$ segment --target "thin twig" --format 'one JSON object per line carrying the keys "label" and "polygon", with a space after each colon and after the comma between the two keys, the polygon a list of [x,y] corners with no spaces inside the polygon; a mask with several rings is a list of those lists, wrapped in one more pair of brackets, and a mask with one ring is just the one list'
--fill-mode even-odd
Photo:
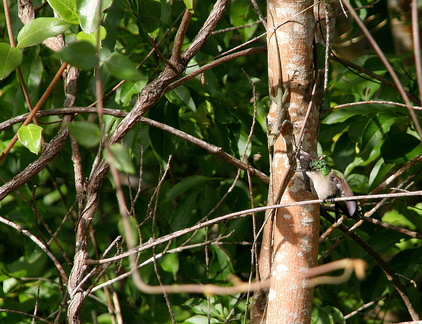
{"label": "thin twig", "polygon": [[[26,119],[22,125],[23,126],[27,126],[33,119],[38,111],[43,105],[49,96],[61,77],[67,65],[67,63],[63,63],[62,65],[51,82],[46,90],[41,97],[32,111],[31,111]],[[16,142],[18,139],[18,135],[17,132],[4,150],[0,156],[0,163],[2,162],[13,147]]]}
{"label": "thin twig", "polygon": [[[204,149],[210,153],[219,157],[225,161],[243,170],[247,170],[252,175],[265,183],[269,182],[268,176],[258,170],[226,153],[222,148],[209,143],[166,124],[155,121],[146,117],[142,117],[139,121],[148,125],[159,128],[174,135],[190,142]],[[96,108],[88,108],[81,107],[77,108],[65,108],[53,109],[46,111],[41,111],[39,114],[40,117],[62,114],[69,114],[71,115],[79,113],[97,113]],[[117,117],[123,117],[128,116],[126,112],[120,110],[103,108],[103,113]],[[0,131],[5,128],[9,127],[25,118],[26,114],[0,124]]]}
{"label": "thin twig", "polygon": [[368,40],[376,52],[386,68],[393,80],[407,107],[415,128],[419,136],[420,141],[422,142],[422,130],[416,115],[412,108],[410,101],[396,73],[383,52],[365,25],[354,10],[348,1],[342,0],[342,2],[349,11],[362,31],[366,36]]}
{"label": "thin twig", "polygon": [[35,236],[27,230],[22,228],[21,226],[15,223],[0,216],[0,222],[13,228],[24,235],[31,239],[52,261],[56,267],[63,281],[66,283],[68,279],[67,275],[61,264],[47,246]]}
{"label": "thin twig", "polygon": [[[203,222],[196,224],[192,226],[169,234],[152,241],[149,241],[125,252],[117,257],[120,259],[124,258],[131,254],[137,253],[151,248],[154,246],[159,245],[196,230],[216,224],[248,216],[257,213],[264,212],[271,209],[281,208],[293,206],[301,206],[311,204],[319,204],[327,201],[316,199],[318,200],[313,200],[297,202],[293,202],[288,204],[279,204],[268,206],[264,206],[231,213]],[[422,196],[422,190],[416,191],[404,193],[382,194],[362,196],[344,197],[335,198],[329,200],[330,202],[354,200],[365,199],[373,199],[394,198],[401,197]],[[90,264],[101,264],[114,261],[114,259],[91,260],[91,259],[87,261]]]}
{"label": "thin twig", "polygon": [[[405,288],[398,278],[394,271],[392,271],[378,253],[375,252],[368,244],[349,228],[342,223],[339,228],[344,232],[351,236],[351,238],[363,248],[372,258],[384,272],[388,280],[391,281],[402,298],[413,320],[419,320],[419,316],[414,308]],[[331,222],[334,222],[334,218],[328,215],[323,216]]]}

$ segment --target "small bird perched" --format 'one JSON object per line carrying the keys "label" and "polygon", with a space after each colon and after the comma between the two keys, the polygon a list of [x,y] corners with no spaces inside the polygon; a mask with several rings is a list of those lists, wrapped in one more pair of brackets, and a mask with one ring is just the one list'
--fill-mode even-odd
{"label": "small bird perched", "polygon": [[[331,168],[323,155],[317,160],[310,160],[308,167],[305,170],[306,174],[311,180],[316,193],[319,199],[325,200],[327,199],[339,197],[350,197],[354,195],[350,187],[346,181],[342,173]],[[362,216],[362,211],[358,201],[352,200],[353,201],[339,202],[335,202],[336,217],[339,210],[348,217],[353,218],[357,218]]]}

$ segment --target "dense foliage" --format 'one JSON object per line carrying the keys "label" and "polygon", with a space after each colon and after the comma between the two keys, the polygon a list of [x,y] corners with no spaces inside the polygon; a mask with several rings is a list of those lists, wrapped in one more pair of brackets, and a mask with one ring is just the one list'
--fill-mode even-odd
{"label": "dense foliage", "polygon": [[[84,7],[97,1],[69,1],[69,8],[54,0],[46,2],[32,1],[38,18],[24,26],[18,15],[18,4],[11,1],[9,10],[16,46],[11,48],[6,27],[6,13],[0,16],[1,35],[0,52],[0,145],[2,152],[19,131],[19,140],[4,159],[0,169],[2,199],[0,203],[0,323],[30,323],[34,315],[39,322],[65,322],[68,297],[66,285],[51,257],[39,247],[44,244],[69,276],[75,252],[75,231],[80,215],[75,178],[75,147],[79,148],[83,179],[90,177],[93,166],[104,156],[118,169],[133,231],[141,244],[190,227],[202,221],[245,209],[266,205],[268,184],[189,141],[140,121],[126,135],[122,141],[103,151],[99,149],[127,112],[131,111],[140,91],[163,71],[172,52],[181,13],[193,3],[145,0],[103,1],[103,20],[98,30],[98,15]],[[241,48],[257,47],[256,52],[220,64],[168,92],[148,112],[146,117],[173,127],[213,145],[266,174],[269,170],[265,119],[269,102],[268,96],[266,55],[259,47],[265,45],[264,29],[252,4],[245,0],[237,0],[230,3],[214,33],[189,63],[186,75],[232,49],[256,37],[255,41]],[[363,44],[361,50],[364,54],[352,59],[356,67],[332,60],[325,104],[321,109],[320,153],[328,156],[331,164],[344,173],[356,194],[416,191],[421,189],[421,139],[406,108],[397,104],[403,102],[399,92],[389,86],[392,78],[379,58]],[[420,197],[408,195],[391,199],[362,201],[364,211],[383,223],[365,222],[353,232],[371,248],[371,253],[363,249],[354,237],[348,237],[328,254],[324,255],[345,234],[337,228],[319,247],[323,262],[345,258],[362,258],[369,264],[365,281],[351,279],[344,284],[316,287],[313,323],[344,323],[344,317],[359,309],[347,323],[381,323],[386,316],[397,316],[392,321],[410,319],[407,307],[373,254],[379,257],[390,271],[397,274],[418,314],[422,315],[421,286],[422,248],[421,239],[422,215]],[[89,267],[94,272],[82,286],[90,291],[80,312],[84,323],[114,323],[117,317],[128,323],[247,323],[251,296],[246,294],[205,296],[201,294],[148,295],[139,291],[129,276],[96,289],[100,285],[129,271],[129,261],[124,257],[104,266]],[[258,214],[255,221],[249,216],[196,230],[139,253],[140,272],[144,281],[151,285],[183,283],[230,285],[229,278],[233,274],[246,281],[254,276],[256,257],[255,235],[262,222],[262,214]],[[61,59],[80,69],[74,118],[68,127],[76,145],[68,139],[57,157],[18,189],[8,192],[8,184],[40,156],[44,144],[50,142],[58,132],[64,115],[53,110],[63,107],[65,96],[62,81],[58,82],[42,107],[44,117],[37,116],[37,123],[21,128],[22,120],[11,120],[28,112],[29,106],[21,88],[24,82],[34,107],[62,64]],[[116,192],[120,185],[110,173],[102,184],[99,207],[90,228],[89,258],[96,260],[120,254],[127,249]],[[415,106],[420,106],[415,68],[410,53],[396,54],[391,43],[381,42],[382,48]],[[213,5],[207,1],[198,1],[184,39],[183,49],[190,44],[207,19]],[[388,21],[386,10],[378,3],[374,9],[360,9],[360,18],[375,17],[377,22]],[[66,47],[58,53],[41,43],[47,38],[64,34]],[[97,85],[103,90],[105,111],[98,114],[87,108],[97,101]],[[389,24],[382,26],[374,36],[378,39],[391,38]],[[381,188],[383,182],[400,170],[400,174]],[[322,220],[322,232],[332,225],[330,221]],[[376,80],[366,70],[372,71],[383,78]],[[417,121],[421,122],[421,110],[415,110]],[[353,24],[351,38],[359,32]],[[345,225],[352,226],[357,220],[347,220]],[[53,7],[61,18],[54,18]]]}

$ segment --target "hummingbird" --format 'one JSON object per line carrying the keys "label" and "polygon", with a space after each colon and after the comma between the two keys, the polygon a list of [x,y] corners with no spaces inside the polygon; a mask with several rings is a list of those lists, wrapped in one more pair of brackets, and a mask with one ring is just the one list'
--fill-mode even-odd
{"label": "hummingbird", "polygon": [[[325,200],[327,199],[339,197],[349,197],[353,196],[353,192],[341,172],[336,170],[332,169],[325,159],[325,154],[317,160],[310,160],[308,166],[305,170],[306,174],[311,180],[316,193],[319,199]],[[335,202],[336,219],[339,212],[340,211],[348,217],[351,218],[358,218],[362,216],[362,210],[358,201],[352,200],[351,201],[339,202]]]}

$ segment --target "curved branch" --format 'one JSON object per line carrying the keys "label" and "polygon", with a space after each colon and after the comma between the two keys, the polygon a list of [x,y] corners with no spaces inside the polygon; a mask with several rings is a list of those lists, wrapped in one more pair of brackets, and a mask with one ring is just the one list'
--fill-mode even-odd
{"label": "curved branch", "polygon": [[50,258],[56,267],[63,281],[66,283],[68,279],[67,275],[65,271],[60,263],[54,255],[45,244],[41,241],[35,236],[27,230],[22,228],[22,227],[0,216],[0,222],[5,224],[13,228],[24,235],[28,237]]}
{"label": "curved branch", "polygon": [[[202,148],[211,154],[215,155],[238,168],[249,172],[254,177],[267,184],[269,183],[269,179],[267,175],[257,169],[252,167],[229,154],[225,152],[222,148],[209,143],[168,125],[142,116],[139,121],[146,124],[160,129],[187,141],[188,141]],[[48,110],[39,112],[36,116],[39,118],[55,115],[65,114],[92,113],[97,114],[98,110],[95,108],[73,107],[75,108],[61,108]],[[24,120],[27,114],[18,116],[3,123],[0,123],[0,131]],[[125,117],[128,113],[121,110],[113,109],[103,108],[103,114],[118,117]]]}
{"label": "curved branch", "polygon": [[45,146],[41,155],[37,160],[26,167],[22,172],[17,175],[11,180],[0,187],[0,200],[1,200],[14,191],[26,183],[30,179],[43,169],[50,162],[58,155],[65,142],[69,135],[69,132],[67,128],[67,123],[71,120],[72,116],[67,116],[64,121],[62,126],[60,130],[52,141]]}
{"label": "curved branch", "polygon": [[250,48],[231,54],[222,57],[215,60],[210,63],[203,66],[199,68],[195,71],[172,83],[166,88],[166,93],[185,83],[192,79],[198,75],[219,65],[225,63],[238,57],[255,54],[259,53],[266,52],[266,46],[256,47]]}

